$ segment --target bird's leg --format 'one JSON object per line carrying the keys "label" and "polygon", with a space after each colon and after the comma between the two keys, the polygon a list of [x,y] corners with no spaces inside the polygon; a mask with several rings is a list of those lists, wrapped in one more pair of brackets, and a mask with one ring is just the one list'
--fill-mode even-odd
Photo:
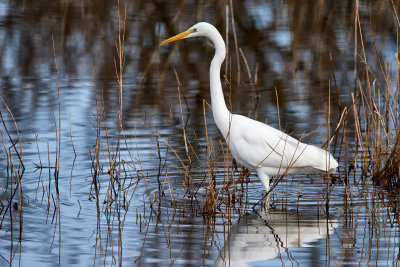
{"label": "bird's leg", "polygon": [[263,210],[263,208],[266,212],[268,211],[269,203],[269,192],[266,192],[266,193],[258,202],[253,205],[252,209],[256,212],[258,211],[254,208],[260,203],[261,203],[261,210]]}
{"label": "bird's leg", "polygon": [[265,209],[265,211],[268,211],[269,207],[269,204],[270,194],[268,191],[265,196],[262,200],[261,202],[261,204],[262,202],[261,207]]}
{"label": "bird's leg", "polygon": [[268,210],[269,204],[270,193],[269,190],[269,176],[264,173],[259,169],[257,170],[257,174],[263,185],[266,191],[266,195],[262,200],[262,206],[264,206],[265,210]]}

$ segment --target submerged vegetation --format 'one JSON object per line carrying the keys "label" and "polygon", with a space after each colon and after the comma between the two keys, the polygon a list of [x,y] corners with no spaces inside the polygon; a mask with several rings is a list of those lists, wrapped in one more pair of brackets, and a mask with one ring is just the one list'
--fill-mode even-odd
{"label": "submerged vegetation", "polygon": [[[66,1],[41,10],[52,35],[35,28],[35,38],[11,23],[10,32],[18,31],[25,38],[18,43],[34,51],[47,44],[48,53],[40,58],[20,53],[19,60],[28,64],[10,69],[2,65],[0,124],[0,241],[0,263],[12,264],[45,261],[27,252],[37,236],[46,236],[45,246],[34,251],[42,255],[52,254],[48,262],[70,265],[71,259],[63,254],[71,244],[76,246],[86,265],[143,265],[151,263],[179,264],[232,265],[238,260],[246,261],[246,255],[234,259],[233,252],[249,249],[238,245],[257,239],[256,233],[261,232],[264,236],[253,250],[278,260],[278,264],[302,262],[290,248],[323,239],[325,251],[318,260],[324,265],[358,263],[398,263],[400,164],[400,69],[398,53],[399,5],[393,1],[377,2],[356,0],[343,3],[336,1],[315,2],[279,0],[266,3],[255,1],[207,1],[196,8],[196,20],[207,20],[218,27],[226,40],[228,57],[222,71],[226,101],[231,110],[259,120],[329,150],[340,161],[337,174],[305,175],[275,177],[272,183],[271,207],[268,213],[258,209],[263,192],[258,180],[247,170],[236,164],[212,121],[208,87],[208,67],[213,49],[195,42],[187,48],[176,45],[170,49],[159,50],[158,41],[193,24],[193,4],[178,2],[173,5],[140,1],[111,3],[103,0],[101,8],[85,2]],[[22,8],[19,3],[9,4],[10,20],[15,19],[15,13],[21,12],[26,20],[22,24],[42,25],[26,12],[35,8],[35,4],[27,1]],[[51,10],[61,10],[58,22],[52,24]],[[40,232],[34,226],[42,223],[53,227]],[[272,244],[273,253],[267,252],[264,237]],[[0,58],[6,58],[13,52],[4,48]],[[291,234],[281,230],[297,226],[297,232]],[[388,237],[388,246],[382,245],[381,237]],[[359,236],[362,226],[370,235]],[[300,238],[303,229],[312,234]],[[152,16],[154,10],[166,16]],[[254,256],[251,260],[268,260]],[[88,28],[82,29],[83,20]]]}

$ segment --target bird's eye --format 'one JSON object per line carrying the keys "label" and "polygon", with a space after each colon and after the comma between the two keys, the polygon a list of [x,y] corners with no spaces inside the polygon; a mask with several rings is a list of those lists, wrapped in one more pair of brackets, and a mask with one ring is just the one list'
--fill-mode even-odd
{"label": "bird's eye", "polygon": [[192,32],[193,30],[193,32],[197,32],[197,28],[193,28]]}

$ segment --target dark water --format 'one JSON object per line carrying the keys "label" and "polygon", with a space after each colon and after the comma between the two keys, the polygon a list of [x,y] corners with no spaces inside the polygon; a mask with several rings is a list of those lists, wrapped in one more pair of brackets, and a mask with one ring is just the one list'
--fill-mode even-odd
{"label": "dark water", "polygon": [[[124,33],[123,106],[123,129],[118,150],[118,64],[118,6],[114,1],[0,1],[0,95],[4,102],[0,109],[2,115],[0,161],[0,265],[42,266],[65,265],[87,266],[92,265],[161,265],[271,266],[294,265],[313,266],[392,265],[398,263],[399,253],[398,197],[391,198],[364,175],[351,147],[344,152],[337,137],[331,145],[331,151],[339,162],[338,173],[328,179],[327,175],[307,173],[282,179],[271,197],[272,207],[267,214],[251,209],[263,196],[264,190],[255,174],[240,182],[240,173],[234,169],[205,101],[209,103],[208,68],[214,49],[204,40],[188,40],[160,48],[159,41],[187,28],[199,20],[213,23],[226,39],[227,10],[229,23],[227,63],[221,69],[229,83],[225,83],[226,99],[231,98],[232,110],[283,129],[298,138],[308,133],[307,141],[320,146],[335,129],[343,109],[350,106],[357,82],[365,76],[364,51],[371,71],[380,82],[380,60],[391,71],[396,72],[394,55],[397,50],[397,22],[391,2],[357,1],[364,44],[360,43],[360,32],[355,33],[355,1],[233,1],[233,6],[227,1],[132,1],[120,3],[121,29]],[[356,147],[354,121],[348,120],[346,142]],[[210,197],[214,189],[216,208],[210,210]],[[234,176],[238,185],[224,190]],[[393,90],[398,90],[397,79],[392,79]],[[174,68],[182,86],[179,90]],[[231,27],[233,9],[235,28]]]}

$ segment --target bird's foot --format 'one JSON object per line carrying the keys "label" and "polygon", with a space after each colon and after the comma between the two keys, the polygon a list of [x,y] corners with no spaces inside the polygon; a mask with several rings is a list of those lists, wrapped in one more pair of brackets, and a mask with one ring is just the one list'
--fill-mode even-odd
{"label": "bird's foot", "polygon": [[269,200],[269,195],[265,197],[264,197],[261,202],[261,210],[264,210],[266,213],[268,210],[270,205]]}

